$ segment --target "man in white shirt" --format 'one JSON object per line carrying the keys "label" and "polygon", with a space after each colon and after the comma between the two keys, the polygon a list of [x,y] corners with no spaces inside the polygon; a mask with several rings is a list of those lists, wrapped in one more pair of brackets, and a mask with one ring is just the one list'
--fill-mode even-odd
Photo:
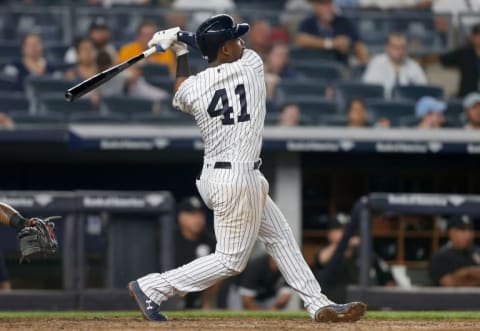
{"label": "man in white shirt", "polygon": [[389,34],[387,43],[385,47],[385,53],[374,56],[368,64],[362,80],[366,83],[377,84],[383,85],[385,92],[385,97],[390,99],[394,86],[421,85],[425,85],[427,81],[426,75],[418,63],[409,57],[407,53],[407,38],[403,34],[394,32]]}

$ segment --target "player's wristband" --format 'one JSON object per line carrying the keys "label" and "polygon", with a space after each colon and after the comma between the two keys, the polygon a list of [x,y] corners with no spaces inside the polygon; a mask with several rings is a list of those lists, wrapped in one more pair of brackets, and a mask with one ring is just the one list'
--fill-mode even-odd
{"label": "player's wristband", "polygon": [[17,213],[15,213],[10,217],[9,222],[10,226],[16,229],[19,231],[25,227],[27,222],[27,218],[26,220],[24,217]]}
{"label": "player's wristband", "polygon": [[330,50],[333,48],[333,40],[329,38],[325,38],[324,40],[323,38],[323,45],[325,49]]}
{"label": "player's wristband", "polygon": [[177,57],[177,66],[176,77],[186,77],[190,76],[190,73],[188,59],[188,54],[184,54]]}

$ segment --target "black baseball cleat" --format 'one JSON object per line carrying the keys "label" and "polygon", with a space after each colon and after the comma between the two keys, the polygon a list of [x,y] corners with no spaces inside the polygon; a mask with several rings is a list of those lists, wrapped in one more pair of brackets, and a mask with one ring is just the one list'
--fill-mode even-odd
{"label": "black baseball cleat", "polygon": [[166,321],[168,320],[166,316],[162,314],[159,310],[160,306],[147,297],[141,290],[137,281],[129,282],[128,287],[130,294],[135,300],[138,306],[144,315],[145,319],[152,321]]}
{"label": "black baseball cleat", "polygon": [[340,304],[332,304],[321,308],[316,311],[315,316],[315,321],[320,322],[353,322],[357,321],[363,317],[367,308],[367,304],[360,302],[350,302],[352,303]]}

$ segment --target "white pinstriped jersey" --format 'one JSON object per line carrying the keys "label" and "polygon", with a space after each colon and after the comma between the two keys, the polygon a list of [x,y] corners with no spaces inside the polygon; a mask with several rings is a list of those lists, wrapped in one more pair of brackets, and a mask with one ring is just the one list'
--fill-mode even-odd
{"label": "white pinstriped jersey", "polygon": [[266,90],[263,63],[260,57],[254,51],[245,49],[241,58],[237,61],[210,68],[190,77],[181,84],[173,100],[173,106],[186,113],[192,114],[195,118],[204,142],[204,158],[210,160],[237,162],[249,162],[256,161],[260,156],[266,107]]}

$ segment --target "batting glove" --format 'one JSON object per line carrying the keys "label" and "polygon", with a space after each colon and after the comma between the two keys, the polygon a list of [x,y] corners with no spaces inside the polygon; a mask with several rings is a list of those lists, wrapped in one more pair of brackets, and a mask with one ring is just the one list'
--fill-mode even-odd
{"label": "batting glove", "polygon": [[148,43],[148,48],[155,47],[160,48],[160,50],[165,50],[169,48],[177,39],[177,34],[180,30],[180,28],[178,27],[174,27],[169,29],[156,32]]}
{"label": "batting glove", "polygon": [[179,41],[175,41],[171,46],[171,50],[176,54],[176,58],[177,57],[187,54],[189,51],[187,45],[184,43]]}

